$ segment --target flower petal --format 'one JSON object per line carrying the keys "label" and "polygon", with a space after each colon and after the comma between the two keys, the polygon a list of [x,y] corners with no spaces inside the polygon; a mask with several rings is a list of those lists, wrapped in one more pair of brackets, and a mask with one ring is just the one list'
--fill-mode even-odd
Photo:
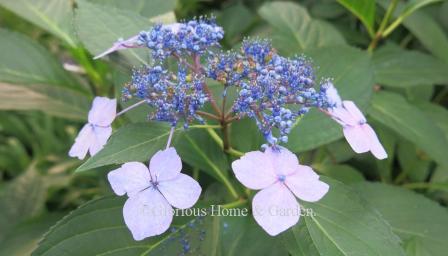
{"label": "flower petal", "polygon": [[336,107],[340,107],[342,104],[342,102],[337,90],[331,82],[328,82],[327,85],[327,89],[326,87],[325,93],[329,103],[335,105]]}
{"label": "flower petal", "polygon": [[355,104],[353,101],[343,101],[343,105],[346,110],[352,115],[357,122],[358,123],[362,122],[362,123],[366,122],[366,119],[362,112],[359,109]]}
{"label": "flower petal", "polygon": [[180,158],[176,151],[174,147],[169,148],[164,150],[160,150],[151,158],[149,168],[152,178],[157,181],[161,181],[176,178],[181,171],[182,167],[182,163]]}
{"label": "flower petal", "polygon": [[258,192],[253,198],[252,205],[253,214],[256,221],[269,235],[274,236],[286,230],[298,222],[300,215],[300,208],[298,203],[293,194],[282,183],[278,182]]}
{"label": "flower petal", "polygon": [[138,241],[148,237],[158,235],[164,233],[169,227],[173,218],[173,210],[166,199],[155,189],[149,188],[137,194],[134,197],[130,197],[126,202],[123,208],[123,214],[125,223],[130,230],[134,239]]}
{"label": "flower petal", "polygon": [[356,153],[362,153],[366,152],[370,150],[370,142],[364,131],[360,125],[355,125],[357,126],[346,126],[343,128],[343,132],[346,139],[352,148]]}
{"label": "flower petal", "polygon": [[202,190],[198,182],[189,176],[181,173],[176,178],[169,180],[160,182],[158,186],[159,190],[169,203],[173,206],[180,209],[184,209],[192,207],[198,200]]}
{"label": "flower petal", "polygon": [[93,137],[89,148],[89,152],[91,156],[93,156],[101,150],[107,142],[112,133],[112,127],[110,126],[105,127],[93,126],[93,132],[94,136]]}
{"label": "flower petal", "polygon": [[387,158],[387,153],[382,145],[379,140],[375,132],[369,124],[365,124],[363,125],[362,126],[362,130],[363,129],[370,142],[370,150],[372,153],[376,158],[381,160]]}
{"label": "flower petal", "polygon": [[265,188],[272,184],[276,181],[276,177],[271,160],[265,153],[258,151],[253,151],[247,153],[242,157],[232,163],[232,169],[235,174],[236,178],[245,186],[251,189],[260,189]]}
{"label": "flower petal", "polygon": [[354,118],[346,109],[341,106],[342,107],[338,107],[330,109],[329,108],[329,112],[333,119],[341,125],[343,126],[350,125],[354,126],[360,124]]}
{"label": "flower petal", "polygon": [[100,126],[107,127],[105,126],[110,126],[114,119],[115,120],[117,103],[116,99],[111,99],[104,97],[95,97],[88,115],[88,122],[95,125]]}
{"label": "flower petal", "polygon": [[119,168],[109,172],[108,175],[108,179],[114,192],[118,195],[121,196],[127,193],[130,198],[134,196],[141,191],[151,186],[151,181],[148,168],[144,164],[137,162],[129,162],[124,164]]}
{"label": "flower petal", "polygon": [[75,142],[72,146],[69,152],[69,156],[72,157],[76,157],[80,159],[80,160],[84,159],[95,136],[93,130],[92,126],[89,124],[87,124],[83,126],[75,140]]}
{"label": "flower petal", "polygon": [[[276,175],[284,175],[286,176],[294,173],[296,169],[296,167],[299,163],[297,156],[286,148],[277,146],[277,150],[270,147],[265,150],[265,155],[269,158],[273,165],[274,171]],[[261,162],[260,161],[259,165],[263,163]]]}
{"label": "flower petal", "polygon": [[130,38],[126,40],[119,40],[113,44],[113,46],[105,51],[95,56],[93,59],[98,59],[103,57],[113,52],[124,49],[131,48],[142,47],[144,46],[139,46],[137,43],[139,35],[137,35],[135,36]]}
{"label": "flower petal", "polygon": [[311,202],[315,202],[319,200],[327,193],[329,189],[329,185],[319,180],[319,176],[308,166],[301,165],[297,168],[297,172],[293,175],[289,176],[285,179],[285,183],[290,190],[299,198],[305,201]]}

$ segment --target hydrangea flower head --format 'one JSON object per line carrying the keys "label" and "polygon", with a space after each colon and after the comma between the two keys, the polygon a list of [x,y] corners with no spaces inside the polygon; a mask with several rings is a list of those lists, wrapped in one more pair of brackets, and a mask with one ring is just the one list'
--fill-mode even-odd
{"label": "hydrangea flower head", "polygon": [[155,66],[147,66],[140,70],[134,71],[131,82],[124,87],[123,92],[123,98],[126,100],[134,97],[144,99],[153,110],[148,116],[148,119],[168,122],[175,126],[179,120],[183,121],[186,126],[194,120],[201,122],[204,120],[196,113],[197,110],[201,109],[208,100],[208,96],[203,89],[204,77],[200,75],[196,75],[188,74],[184,66],[179,65],[176,73],[163,68],[162,66],[157,65]]}
{"label": "hydrangea flower head", "polygon": [[101,150],[108,140],[112,133],[112,129],[111,124],[115,118],[116,114],[116,106],[117,104],[116,99],[109,99],[105,97],[96,97],[93,101],[92,106],[88,114],[88,122],[81,130],[76,138],[74,143],[69,152],[69,157],[77,157],[82,160],[86,155],[88,151],[92,157]]}
{"label": "hydrangea flower head", "polygon": [[197,201],[201,192],[201,188],[197,181],[187,175],[180,173],[182,168],[182,162],[175,149],[171,147],[165,150],[157,152],[150,160],[149,168],[143,164],[138,162],[129,162],[124,164],[118,169],[109,172],[108,179],[114,192],[120,196],[127,194],[128,198],[124,206],[123,211],[124,220],[127,226],[130,230],[135,240],[141,240],[147,237],[153,236],[161,234],[167,230],[172,222],[173,214],[173,207],[184,209],[192,207]]}
{"label": "hydrangea flower head", "polygon": [[353,101],[341,101],[337,92],[333,85],[330,85],[327,90],[327,96],[330,101],[335,103],[334,107],[328,108],[328,112],[331,117],[343,127],[344,136],[352,148],[357,153],[364,153],[370,151],[376,158],[381,159],[387,158],[387,154],[380,142],[375,132],[367,122],[366,118],[355,104]]}
{"label": "hydrangea flower head", "polygon": [[300,165],[296,156],[285,148],[279,147],[276,148],[268,147],[265,152],[257,151],[246,153],[241,159],[237,160],[232,163],[232,168],[237,178],[242,184],[251,189],[261,190],[253,197],[252,206],[254,217],[257,222],[269,235],[274,236],[284,231],[297,223],[300,216],[300,207],[295,197],[308,202],[315,202],[321,199],[329,190],[329,186],[325,183],[319,180],[319,176],[308,166]]}
{"label": "hydrangea flower head", "polygon": [[152,50],[152,54],[155,59],[162,60],[171,55],[197,54],[201,55],[207,52],[210,47],[215,46],[219,46],[219,41],[224,37],[224,32],[222,28],[217,25],[214,18],[207,19],[202,17],[197,20],[193,20],[186,22],[167,25],[157,24],[150,30],[146,32],[141,32],[138,39],[140,43]]}
{"label": "hydrangea flower head", "polygon": [[[278,55],[271,45],[269,40],[255,39],[257,40],[245,40],[238,54],[232,52],[222,53],[209,59],[207,72],[208,76],[221,82],[228,86],[237,86],[238,97],[233,106],[233,112],[241,117],[247,116],[255,120],[259,129],[270,144],[275,145],[279,139],[283,142],[287,142],[289,133],[296,119],[309,111],[309,107],[328,107],[324,90],[318,91],[314,88],[315,84],[314,72],[309,61],[303,57],[286,58]],[[277,128],[279,133],[278,137],[274,136],[273,128]]]}

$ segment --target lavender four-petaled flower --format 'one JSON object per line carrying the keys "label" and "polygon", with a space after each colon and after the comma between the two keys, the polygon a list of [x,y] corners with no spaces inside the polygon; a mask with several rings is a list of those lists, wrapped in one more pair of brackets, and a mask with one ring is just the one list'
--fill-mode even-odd
{"label": "lavender four-petaled flower", "polygon": [[181,209],[191,208],[197,201],[201,192],[201,188],[198,182],[189,176],[181,173],[182,166],[182,162],[175,149],[171,147],[165,150],[157,152],[150,160],[149,169],[144,164],[137,162],[129,162],[124,164],[118,169],[109,172],[108,179],[114,192],[120,196],[127,194],[128,198],[124,206],[123,211],[124,220],[127,226],[130,230],[135,240],[141,240],[147,237],[158,235],[166,231],[169,227],[173,218],[173,210],[172,206]]}
{"label": "lavender four-petaled flower", "polygon": [[254,217],[257,222],[269,235],[274,236],[286,230],[294,225],[299,221],[300,213],[300,207],[295,197],[308,202],[315,202],[321,199],[329,190],[329,186],[325,183],[319,180],[319,176],[308,166],[300,165],[296,155],[285,148],[279,147],[274,149],[270,147],[263,152],[259,151],[253,151],[245,154],[241,159],[237,160],[232,163],[232,168],[237,178],[242,184],[251,189],[261,190],[254,197],[252,203],[252,208]]}
{"label": "lavender four-petaled flower", "polygon": [[104,97],[95,97],[88,115],[88,123],[82,128],[69,152],[69,157],[76,157],[83,160],[88,151],[92,157],[101,150],[108,140],[112,133],[112,129],[111,124],[116,116],[116,110],[117,104],[116,99],[111,99]]}

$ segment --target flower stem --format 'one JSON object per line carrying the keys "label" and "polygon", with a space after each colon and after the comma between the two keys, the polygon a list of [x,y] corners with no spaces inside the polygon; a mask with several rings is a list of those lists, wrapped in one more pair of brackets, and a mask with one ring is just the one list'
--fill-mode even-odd
{"label": "flower stem", "polygon": [[[211,129],[207,129],[207,131],[214,141],[223,149],[224,147],[224,142],[216,132],[215,130]],[[225,152],[233,156],[238,157],[240,157],[245,154],[244,153],[230,147]]]}
{"label": "flower stem", "polygon": [[166,148],[167,150],[170,146],[172,140],[173,134],[175,130],[175,126],[172,126],[170,130],[170,132],[167,142]]}
{"label": "flower stem", "polygon": [[143,101],[140,101],[124,109],[116,114],[117,117],[136,107],[140,105],[141,105],[147,101],[145,100],[141,100]]}
{"label": "flower stem", "polygon": [[[382,38],[387,36],[396,27],[399,23],[396,25],[393,24],[396,23],[398,19],[386,29],[386,27],[398,3],[398,0],[393,0],[388,7],[378,30],[375,34],[375,35],[368,47],[367,51],[371,53],[377,47],[378,43]],[[391,27],[394,25],[393,29]]]}
{"label": "flower stem", "polygon": [[206,112],[202,111],[196,111],[197,114],[203,117],[207,117],[207,118],[215,120],[220,121],[220,117],[216,115]]}

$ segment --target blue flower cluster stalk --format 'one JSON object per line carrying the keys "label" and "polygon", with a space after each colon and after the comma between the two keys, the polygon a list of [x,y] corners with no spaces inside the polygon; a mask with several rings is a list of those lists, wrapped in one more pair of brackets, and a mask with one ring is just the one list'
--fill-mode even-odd
{"label": "blue flower cluster stalk", "polygon": [[[125,85],[122,98],[127,99],[135,97],[146,100],[153,110],[149,115],[149,119],[169,122],[174,126],[181,120],[186,128],[193,121],[203,122],[203,118],[198,114],[207,102],[211,103],[219,117],[238,119],[246,116],[253,119],[269,144],[274,145],[280,142],[286,143],[290,132],[297,119],[308,112],[311,107],[325,108],[332,107],[326,96],[326,89],[332,82],[324,80],[316,91],[317,84],[311,62],[303,56],[286,58],[279,55],[268,40],[257,39],[244,41],[239,51],[221,52],[219,42],[224,36],[223,29],[215,24],[214,19],[201,19],[167,25],[158,24],[148,31],[141,32],[137,38],[137,44],[149,48],[153,59],[153,64],[134,71],[131,82]],[[217,106],[206,84],[207,77],[224,84],[224,96],[228,87],[235,87],[238,95],[229,113],[225,114]],[[178,62],[177,70],[171,71],[167,68],[168,58],[173,58]]]}

